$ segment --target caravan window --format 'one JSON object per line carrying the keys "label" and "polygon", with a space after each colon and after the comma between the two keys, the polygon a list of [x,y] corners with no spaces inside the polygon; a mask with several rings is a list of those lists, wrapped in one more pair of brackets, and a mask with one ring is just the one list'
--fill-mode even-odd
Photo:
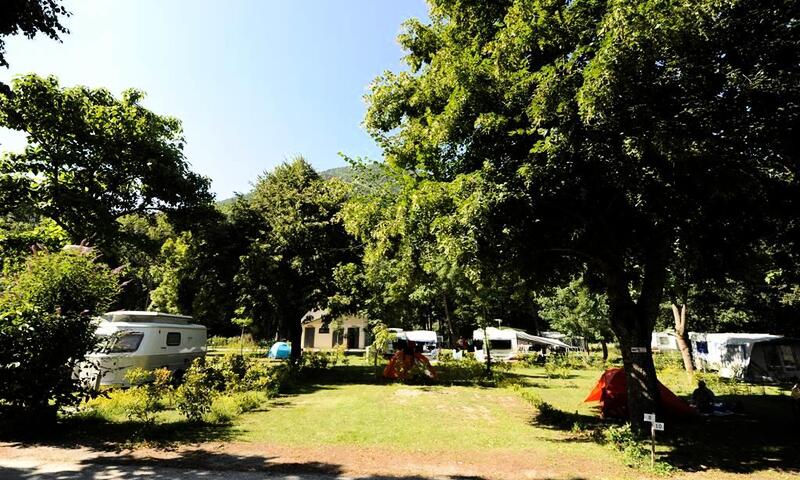
{"label": "caravan window", "polygon": [[181,336],[180,332],[168,332],[167,334],[166,341],[166,345],[169,346],[179,346],[181,342]]}
{"label": "caravan window", "polygon": [[779,371],[783,369],[782,368],[779,351],[774,345],[764,345],[763,351],[768,370],[775,370]]}
{"label": "caravan window", "polygon": [[512,347],[512,340],[490,340],[490,349],[495,350],[510,350]]}
{"label": "caravan window", "polygon": [[780,345],[779,347],[782,360],[783,364],[785,370],[796,370],[797,368],[791,346],[787,345]]}
{"label": "caravan window", "polygon": [[118,353],[135,352],[139,347],[143,338],[143,333],[137,332],[123,332],[110,336],[105,343],[105,347],[103,350],[107,353]]}

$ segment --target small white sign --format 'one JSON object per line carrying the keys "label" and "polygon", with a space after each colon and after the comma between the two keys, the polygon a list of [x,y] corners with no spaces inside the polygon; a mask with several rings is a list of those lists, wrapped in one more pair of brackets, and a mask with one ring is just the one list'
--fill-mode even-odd
{"label": "small white sign", "polygon": [[653,413],[645,413],[644,416],[644,421],[647,422],[655,422],[655,414]]}
{"label": "small white sign", "polygon": [[631,347],[631,352],[634,353],[645,353],[647,352],[647,348],[645,347]]}
{"label": "small white sign", "polygon": [[664,423],[662,422],[653,422],[653,429],[657,431],[664,431]]}

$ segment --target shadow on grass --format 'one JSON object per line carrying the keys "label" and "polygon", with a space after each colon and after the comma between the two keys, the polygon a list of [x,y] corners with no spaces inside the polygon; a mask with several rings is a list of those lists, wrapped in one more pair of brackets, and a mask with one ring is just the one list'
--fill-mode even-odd
{"label": "shadow on grass", "polygon": [[[107,455],[82,461],[71,468],[63,468],[56,473],[40,469],[38,465],[30,467],[0,467],[0,479],[73,480],[87,480],[99,478],[147,478],[151,480],[173,480],[185,478],[201,478],[205,480],[220,480],[234,478],[238,480],[263,479],[265,474],[270,478],[296,479],[300,476],[309,475],[318,480],[339,478],[347,472],[342,465],[322,462],[281,462],[278,458],[265,455],[241,455],[197,449],[178,452],[165,458],[130,455]],[[429,480],[438,479],[461,480],[487,480],[486,477],[469,475],[439,475],[432,477],[421,475],[400,475],[375,474],[356,476],[362,480]],[[571,477],[570,480],[587,480],[582,477]],[[551,480],[545,477],[540,480]]]}
{"label": "shadow on grass", "polygon": [[88,416],[84,417],[78,415],[64,418],[46,428],[24,429],[20,425],[3,429],[0,440],[21,446],[53,446],[63,448],[89,448],[100,451],[118,451],[139,446],[147,446],[164,449],[169,449],[181,444],[232,440],[235,436],[231,424],[210,424],[181,421],[150,424],[138,421],[110,422],[100,418]]}
{"label": "shadow on grass", "polygon": [[679,424],[663,439],[672,447],[672,451],[663,458],[671,464],[686,471],[695,471],[713,468],[736,473],[751,473],[766,470],[800,473],[800,435],[800,416],[793,414],[791,400],[787,397],[768,395],[732,395],[719,397],[722,402],[736,407],[737,415],[725,417],[702,417],[693,423]]}
{"label": "shadow on grass", "polygon": [[[790,398],[772,395],[730,395],[718,397],[725,404],[735,406],[737,413],[731,416],[719,417],[698,417],[682,421],[667,421],[667,430],[658,436],[658,444],[669,446],[670,451],[662,455],[660,459],[681,470],[690,472],[714,469],[732,473],[747,474],[770,470],[791,473],[800,473],[800,437],[797,433],[800,428],[800,416],[793,412]],[[529,423],[536,427],[570,431],[578,424],[581,434],[562,440],[552,440],[561,443],[602,441],[601,428],[612,423],[594,416],[565,412],[544,403],[544,408],[540,405],[537,413]]]}

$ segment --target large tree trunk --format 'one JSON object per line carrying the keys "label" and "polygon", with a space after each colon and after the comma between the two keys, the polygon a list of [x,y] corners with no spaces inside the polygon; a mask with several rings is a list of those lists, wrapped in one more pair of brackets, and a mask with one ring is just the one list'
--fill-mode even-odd
{"label": "large tree trunk", "polygon": [[675,324],[676,338],[679,349],[681,353],[685,369],[689,375],[693,375],[694,371],[693,361],[688,336],[686,316],[686,303],[684,302],[680,307],[674,303],[671,304]]}
{"label": "large tree trunk", "polygon": [[[644,273],[638,300],[634,302],[631,296],[629,283],[623,268],[610,268],[606,273],[607,279],[611,326],[619,341],[627,381],[628,415],[632,428],[637,435],[644,435],[648,430],[648,426],[643,419],[644,413],[656,413],[657,418],[660,414],[660,401],[657,377],[650,346],[652,333],[659,310],[666,278],[666,259],[665,254],[651,251],[645,263]],[[619,258],[616,265],[622,267],[625,263]]]}

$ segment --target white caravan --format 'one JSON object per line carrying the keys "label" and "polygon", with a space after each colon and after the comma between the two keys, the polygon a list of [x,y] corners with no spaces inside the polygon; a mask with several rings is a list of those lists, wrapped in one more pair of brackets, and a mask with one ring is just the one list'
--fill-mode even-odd
{"label": "white caravan", "polygon": [[651,349],[654,351],[679,351],[676,334],[672,332],[665,331],[663,332],[653,332],[651,336]]}
{"label": "white caravan", "polygon": [[720,376],[728,378],[742,378],[749,364],[754,345],[761,342],[780,338],[780,336],[767,334],[735,333],[704,333],[690,332],[689,336],[696,367],[705,370],[717,370]]}
{"label": "white caravan", "polygon": [[81,367],[80,378],[95,387],[117,385],[128,386],[125,376],[128,370],[135,368],[150,370],[161,368],[168,368],[177,376],[182,376],[194,359],[205,356],[207,331],[205,326],[192,323],[192,317],[155,312],[135,311],[114,311],[101,316],[96,332],[100,340],[97,351],[88,354]]}
{"label": "white caravan", "polygon": [[[543,350],[554,350],[569,351],[572,347],[557,339],[531,335],[523,331],[511,328],[503,328],[487,327],[486,332],[490,342],[491,359],[501,361],[514,359],[531,351],[534,346]],[[482,362],[486,360],[485,350],[483,346],[484,340],[484,329],[476,329],[473,333],[473,339],[476,344],[475,358]]]}

